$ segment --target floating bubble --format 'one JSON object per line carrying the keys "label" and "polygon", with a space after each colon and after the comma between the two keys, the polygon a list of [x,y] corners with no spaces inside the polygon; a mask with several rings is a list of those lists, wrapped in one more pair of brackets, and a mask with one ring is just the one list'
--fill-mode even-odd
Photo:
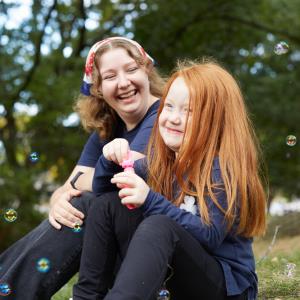
{"label": "floating bubble", "polygon": [[73,232],[78,233],[82,231],[82,228],[80,224],[79,223],[75,223],[73,229],[72,228]]}
{"label": "floating bubble", "polygon": [[287,263],[286,266],[285,271],[285,275],[290,278],[294,277],[295,274],[296,264],[292,263]]}
{"label": "floating bubble", "polygon": [[161,288],[157,293],[157,298],[155,299],[160,300],[169,300],[170,298],[170,292],[165,288]]}
{"label": "floating bubble", "polygon": [[0,296],[9,296],[7,295],[11,294],[11,289],[8,283],[2,282],[0,282]]}
{"label": "floating bubble", "polygon": [[297,140],[296,136],[292,135],[288,135],[286,138],[286,144],[289,146],[295,146],[297,142]]}
{"label": "floating bubble", "polygon": [[7,222],[14,222],[17,218],[17,214],[16,210],[15,210],[11,208],[10,208],[6,210],[4,214],[4,217]]}
{"label": "floating bubble", "polygon": [[44,273],[48,272],[50,268],[50,263],[49,259],[45,258],[41,258],[37,261],[37,265],[36,266],[38,271]]}
{"label": "floating bubble", "polygon": [[32,163],[36,163],[39,159],[39,154],[37,152],[33,152],[29,155],[29,159]]}
{"label": "floating bubble", "polygon": [[289,50],[289,46],[286,42],[282,41],[278,43],[277,43],[274,48],[274,53],[278,55],[282,55],[287,53]]}

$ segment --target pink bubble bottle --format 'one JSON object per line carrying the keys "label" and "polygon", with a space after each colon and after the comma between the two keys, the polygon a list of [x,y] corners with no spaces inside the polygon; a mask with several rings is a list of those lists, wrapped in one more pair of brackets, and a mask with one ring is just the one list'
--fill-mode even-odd
{"label": "pink bubble bottle", "polygon": [[[128,159],[124,160],[123,161],[121,164],[122,168],[124,168],[124,172],[136,173],[135,172],[133,167],[134,163],[134,159],[133,161],[131,152],[129,152],[128,157]],[[126,204],[127,208],[130,209],[135,209],[136,207],[135,205],[131,204]]]}

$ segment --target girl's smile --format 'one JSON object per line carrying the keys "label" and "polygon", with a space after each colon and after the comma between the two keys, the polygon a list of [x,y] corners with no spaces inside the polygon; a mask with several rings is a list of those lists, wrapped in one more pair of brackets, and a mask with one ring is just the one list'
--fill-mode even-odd
{"label": "girl's smile", "polygon": [[165,144],[173,151],[178,152],[183,140],[186,125],[186,121],[189,116],[189,91],[182,77],[177,77],[173,82],[169,89],[167,96],[166,96],[163,109],[159,117],[159,128],[160,134]]}

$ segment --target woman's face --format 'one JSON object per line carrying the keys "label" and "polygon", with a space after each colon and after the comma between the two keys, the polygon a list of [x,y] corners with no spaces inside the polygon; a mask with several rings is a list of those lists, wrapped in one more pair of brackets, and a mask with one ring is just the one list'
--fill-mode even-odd
{"label": "woman's face", "polygon": [[189,110],[189,91],[187,87],[183,78],[178,77],[172,83],[165,99],[164,106],[159,116],[159,131],[162,138],[166,146],[175,152],[178,152],[183,140],[187,117],[189,122],[191,117]]}
{"label": "woman's face", "polygon": [[151,99],[149,81],[145,68],[141,67],[128,53],[124,48],[115,48],[104,53],[99,59],[99,71],[102,79],[101,88],[104,99],[116,112],[120,116],[127,126],[127,127],[133,127],[143,118],[151,104],[150,101]]}

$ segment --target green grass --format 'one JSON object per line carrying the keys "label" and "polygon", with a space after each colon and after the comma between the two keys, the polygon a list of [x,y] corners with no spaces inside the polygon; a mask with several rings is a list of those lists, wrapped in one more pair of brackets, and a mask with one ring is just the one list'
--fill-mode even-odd
{"label": "green grass", "polygon": [[[257,272],[259,279],[259,295],[258,299],[262,300],[267,299],[300,299],[300,268],[299,270],[300,262],[300,250],[291,255],[287,255],[283,253],[279,253],[275,256],[268,257],[257,265]],[[292,263],[296,265],[293,276],[288,276],[287,264],[289,264]]]}
{"label": "green grass", "polygon": [[61,290],[52,297],[52,300],[69,300],[72,295],[72,289],[73,285],[77,282],[78,277],[77,273],[66,285],[61,288]]}

